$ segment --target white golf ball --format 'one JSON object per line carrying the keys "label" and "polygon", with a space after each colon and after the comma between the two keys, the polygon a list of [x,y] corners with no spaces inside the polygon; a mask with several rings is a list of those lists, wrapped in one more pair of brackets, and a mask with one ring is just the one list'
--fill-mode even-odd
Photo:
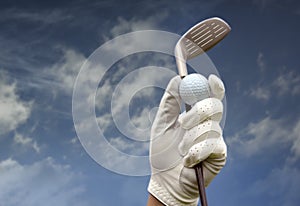
{"label": "white golf ball", "polygon": [[208,81],[203,75],[195,73],[191,74],[190,74],[183,78],[180,84],[179,91],[179,93],[182,99],[185,103],[189,105],[193,105],[197,102],[209,97],[210,95],[210,90],[209,86]]}

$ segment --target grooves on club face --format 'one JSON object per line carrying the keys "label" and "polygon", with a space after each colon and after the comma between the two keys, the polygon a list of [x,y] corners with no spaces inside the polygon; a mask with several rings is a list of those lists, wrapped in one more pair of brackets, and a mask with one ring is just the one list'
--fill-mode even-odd
{"label": "grooves on club face", "polygon": [[218,43],[229,33],[231,29],[229,25],[221,19],[216,17],[215,17],[203,21],[199,23],[186,32],[185,34],[180,41],[180,46],[183,51],[181,52],[185,53],[186,60],[192,59],[193,58],[204,52],[208,51],[210,49]]}
{"label": "grooves on club face", "polygon": [[197,24],[187,31],[176,44],[175,51],[176,62],[180,76],[183,77],[187,75],[186,61],[195,57],[207,51],[213,47],[221,41],[231,30],[230,26],[226,22],[221,19],[217,17],[213,17],[205,20]]}

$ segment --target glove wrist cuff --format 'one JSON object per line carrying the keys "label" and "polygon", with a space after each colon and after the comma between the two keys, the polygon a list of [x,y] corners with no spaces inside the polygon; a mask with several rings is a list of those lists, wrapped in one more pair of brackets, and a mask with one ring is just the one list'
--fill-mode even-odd
{"label": "glove wrist cuff", "polygon": [[162,186],[156,181],[152,178],[151,177],[148,187],[148,192],[151,194],[162,203],[167,206],[197,206],[198,202],[198,199],[195,200],[195,202],[188,204],[184,204],[176,199]]}

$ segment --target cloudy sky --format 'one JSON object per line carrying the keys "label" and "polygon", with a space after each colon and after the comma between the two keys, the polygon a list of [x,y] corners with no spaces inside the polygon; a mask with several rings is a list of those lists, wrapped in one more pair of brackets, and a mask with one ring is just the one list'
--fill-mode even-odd
{"label": "cloudy sky", "polygon": [[[135,206],[146,205],[148,195],[146,190],[149,179],[149,165],[147,161],[149,128],[163,91],[168,81],[177,72],[173,54],[154,52],[131,52],[141,45],[141,35],[136,35],[137,42],[127,41],[126,33],[144,30],[168,31],[172,37],[153,42],[146,34],[142,40],[158,50],[174,46],[172,41],[196,23],[209,17],[218,16],[230,23],[232,30],[229,36],[207,54],[217,69],[226,86],[227,111],[224,137],[228,147],[228,163],[207,190],[209,206],[230,205],[298,206],[300,199],[300,136],[299,101],[300,97],[299,44],[300,3],[295,0],[282,1],[276,0],[254,0],[246,2],[241,0],[185,1],[123,1],[119,0],[91,1],[15,1],[2,0],[0,6],[0,206],[46,206],[50,205],[65,206],[104,206],[127,205]],[[106,140],[99,140],[99,136],[90,133],[94,128],[90,119],[94,119]],[[114,54],[118,57],[109,68],[105,68]],[[124,155],[125,153],[138,158],[140,164]],[[80,87],[80,98],[76,100],[76,87]],[[85,111],[93,111],[94,118],[87,117]],[[97,49],[108,42],[106,50]],[[94,82],[98,92],[93,91]],[[119,41],[110,41],[116,37]]]}

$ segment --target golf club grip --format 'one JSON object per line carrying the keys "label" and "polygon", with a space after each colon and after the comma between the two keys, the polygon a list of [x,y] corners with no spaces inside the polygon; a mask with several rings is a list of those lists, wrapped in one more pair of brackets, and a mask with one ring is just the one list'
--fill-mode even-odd
{"label": "golf club grip", "polygon": [[[203,169],[202,162],[201,162],[194,167],[194,168],[197,180],[198,188],[201,204],[203,206],[208,206],[207,201],[205,188],[204,184]],[[185,107],[187,113],[191,108],[191,105],[185,104]],[[181,80],[182,79],[186,76],[181,76]]]}

